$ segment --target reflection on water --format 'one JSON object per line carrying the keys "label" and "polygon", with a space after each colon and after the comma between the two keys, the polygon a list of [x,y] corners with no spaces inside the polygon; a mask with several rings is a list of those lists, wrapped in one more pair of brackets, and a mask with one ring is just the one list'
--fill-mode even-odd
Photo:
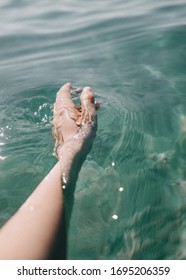
{"label": "reflection on water", "polygon": [[56,161],[52,154],[53,148],[51,129],[52,110],[56,92],[64,82],[71,81],[74,86],[93,86],[97,101],[101,103],[101,108],[98,112],[98,129],[93,148],[83,165],[76,185],[75,200],[69,231],[68,244],[68,259],[185,259],[186,233],[185,217],[186,209],[186,112],[185,85],[186,55],[185,51],[186,39],[185,23],[186,1],[182,0],[150,1],[140,0],[124,1],[96,1],[92,4],[83,0],[37,1],[39,2],[3,0],[0,4],[1,13],[0,48],[0,120],[0,223],[3,224],[22,203],[52,167]]}

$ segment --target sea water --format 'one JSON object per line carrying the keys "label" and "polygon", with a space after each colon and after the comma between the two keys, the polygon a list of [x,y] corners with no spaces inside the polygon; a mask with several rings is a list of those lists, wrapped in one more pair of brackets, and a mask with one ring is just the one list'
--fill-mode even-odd
{"label": "sea water", "polygon": [[25,0],[1,0],[0,8],[0,224],[5,223],[20,206],[54,165],[56,161],[52,154],[54,145],[51,134],[52,107],[55,99],[55,94],[61,85],[69,81],[76,86],[84,86],[89,85],[94,89],[96,100],[102,104],[98,114],[98,128],[93,147],[82,167],[76,185],[74,204],[68,232],[67,259],[186,259],[186,89],[186,0],[166,0],[162,1],[144,0],[105,0],[101,1],[69,0],[54,1],[50,0],[31,1]]}

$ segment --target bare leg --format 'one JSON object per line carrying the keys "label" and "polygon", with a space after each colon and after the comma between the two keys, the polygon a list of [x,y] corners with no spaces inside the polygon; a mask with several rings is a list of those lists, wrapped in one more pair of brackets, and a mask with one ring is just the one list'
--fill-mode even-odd
{"label": "bare leg", "polygon": [[93,93],[89,87],[85,88],[81,95],[82,106],[78,110],[73,103],[70,96],[71,85],[68,83],[61,88],[57,95],[54,109],[53,134],[56,142],[55,144],[57,156],[59,161],[20,208],[8,222],[4,225],[0,231],[0,259],[45,259],[47,258],[55,237],[61,217],[63,206],[63,194],[61,184],[61,179],[63,184],[67,185],[73,162],[76,156],[82,149],[85,142],[92,132],[96,117]]}

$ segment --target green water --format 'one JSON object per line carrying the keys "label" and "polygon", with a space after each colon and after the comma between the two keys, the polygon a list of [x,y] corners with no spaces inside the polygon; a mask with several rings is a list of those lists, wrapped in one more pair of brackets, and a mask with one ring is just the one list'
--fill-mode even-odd
{"label": "green water", "polygon": [[95,91],[96,99],[103,103],[98,113],[98,129],[93,148],[83,165],[76,186],[75,199],[68,236],[67,255],[68,259],[186,259],[186,97],[186,16],[186,1],[120,0],[97,1],[73,0],[46,1],[1,0],[0,7],[0,161],[0,224],[4,223],[18,208],[57,161],[52,155],[53,147],[50,122],[52,117],[52,108],[56,92],[63,83],[70,81],[76,86],[90,85]]}

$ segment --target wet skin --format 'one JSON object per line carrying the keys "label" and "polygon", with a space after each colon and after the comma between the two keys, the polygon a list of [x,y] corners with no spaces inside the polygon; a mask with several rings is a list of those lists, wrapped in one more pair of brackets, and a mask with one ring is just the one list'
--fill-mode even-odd
{"label": "wet skin", "polygon": [[[86,141],[93,135],[96,125],[96,108],[93,90],[89,87],[85,87],[82,91],[80,96],[81,104],[80,106],[75,105],[72,99],[71,92],[72,94],[72,88],[70,83],[67,83],[59,90],[56,96],[56,103],[54,104],[54,108],[53,115],[54,113],[53,121],[52,126],[53,124],[53,136],[55,141],[55,145],[54,152],[57,157],[61,162],[61,166],[62,178],[64,185],[68,180],[70,167],[76,156],[83,148]],[[76,94],[77,93],[82,90],[77,90]]]}

